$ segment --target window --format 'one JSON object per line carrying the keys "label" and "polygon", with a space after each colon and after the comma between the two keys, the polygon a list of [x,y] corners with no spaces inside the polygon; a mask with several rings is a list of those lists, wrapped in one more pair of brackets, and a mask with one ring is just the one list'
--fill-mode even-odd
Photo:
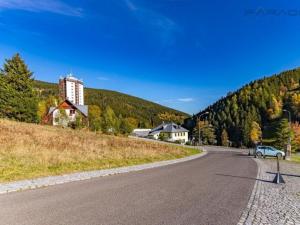
{"label": "window", "polygon": [[75,110],[73,109],[70,110],[70,115],[74,115],[75,114]]}

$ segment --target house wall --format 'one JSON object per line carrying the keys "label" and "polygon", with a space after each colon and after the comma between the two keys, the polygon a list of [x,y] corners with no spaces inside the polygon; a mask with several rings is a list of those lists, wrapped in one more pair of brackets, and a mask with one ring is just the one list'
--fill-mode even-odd
{"label": "house wall", "polygon": [[[178,141],[182,141],[184,143],[188,142],[188,132],[178,132],[176,133],[164,133],[170,138],[167,138],[167,141],[173,142]],[[158,133],[154,135],[153,134],[153,138],[157,140],[159,139],[159,133]]]}
{"label": "house wall", "polygon": [[157,140],[158,140],[159,136],[159,133],[158,133],[154,135],[153,134],[153,138]]}
{"label": "house wall", "polygon": [[71,109],[64,109],[66,113],[67,117],[67,120],[65,121],[57,121],[56,117],[57,118],[59,118],[60,114],[60,110],[58,109],[57,109],[53,111],[52,116],[52,123],[54,126],[61,125],[66,125],[66,127],[69,122],[74,122],[76,119],[76,115],[77,117],[78,113],[79,112],[75,111],[75,114],[70,114]]}
{"label": "house wall", "polygon": [[171,133],[169,140],[170,141],[183,141],[185,144],[188,140],[188,132],[178,132],[174,133]]}

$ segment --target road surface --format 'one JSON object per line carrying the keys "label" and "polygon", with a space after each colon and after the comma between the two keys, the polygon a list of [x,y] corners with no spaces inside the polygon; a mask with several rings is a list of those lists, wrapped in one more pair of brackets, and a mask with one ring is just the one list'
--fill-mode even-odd
{"label": "road surface", "polygon": [[227,225],[233,225],[237,223],[242,212],[247,204],[253,188],[257,172],[256,163],[245,155],[237,152],[225,152],[219,151],[210,151],[205,157],[186,162],[158,168],[124,174],[116,175],[60,185],[39,189],[0,195],[0,224],[7,225],[105,225],[135,225],[139,224],[148,225],[152,224],[179,225]]}

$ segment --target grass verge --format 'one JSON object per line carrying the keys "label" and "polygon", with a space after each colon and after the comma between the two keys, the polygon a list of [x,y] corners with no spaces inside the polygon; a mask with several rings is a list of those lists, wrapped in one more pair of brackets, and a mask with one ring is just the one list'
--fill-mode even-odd
{"label": "grass verge", "polygon": [[81,130],[74,130],[16,122],[0,119],[0,182],[7,182],[25,179],[54,175],[58,175],[81,171],[86,171],[103,169],[134,165],[158,161],[175,159],[188,156],[199,153],[198,150],[191,148],[132,139],[123,137],[117,137]]}
{"label": "grass verge", "polygon": [[300,163],[300,155],[292,154],[291,162],[292,161],[293,162]]}

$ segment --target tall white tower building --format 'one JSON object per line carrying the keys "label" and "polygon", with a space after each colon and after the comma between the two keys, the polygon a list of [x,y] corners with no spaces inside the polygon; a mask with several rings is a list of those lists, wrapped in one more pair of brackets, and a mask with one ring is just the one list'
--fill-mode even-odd
{"label": "tall white tower building", "polygon": [[63,99],[67,99],[76,105],[84,105],[84,90],[83,81],[78,79],[71,74],[70,74],[65,77],[61,77],[59,80],[59,93],[61,98]]}

